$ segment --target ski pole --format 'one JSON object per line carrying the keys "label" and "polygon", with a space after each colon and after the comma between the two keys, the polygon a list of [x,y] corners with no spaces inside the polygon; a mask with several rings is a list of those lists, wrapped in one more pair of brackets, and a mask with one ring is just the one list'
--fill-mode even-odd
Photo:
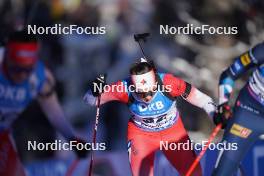
{"label": "ski pole", "polygon": [[146,42],[148,36],[149,38],[150,34],[151,33],[143,33],[141,34],[134,34],[134,39],[138,44],[145,59],[147,59],[146,56],[146,55],[141,44],[141,42]]}
{"label": "ski pole", "polygon": [[187,176],[191,176],[192,173],[198,164],[201,159],[204,155],[209,146],[210,142],[211,144],[212,142],[218,133],[221,129],[222,128],[222,124],[218,124],[214,129],[209,138],[207,142],[206,143],[205,148],[202,149],[202,150],[192,164],[189,169],[186,175]]}
{"label": "ski pole", "polygon": [[72,176],[73,172],[77,166],[79,162],[79,159],[74,160],[73,162],[67,171],[65,175],[66,176]]}
{"label": "ski pole", "polygon": [[[93,145],[94,145],[96,141],[96,137],[99,120],[100,108],[101,93],[100,95],[99,93],[97,100],[96,116],[95,125],[94,124],[93,139]],[[93,167],[93,162],[94,158],[93,154],[93,150],[91,150],[91,157],[89,169],[89,175],[87,176],[91,176]]]}

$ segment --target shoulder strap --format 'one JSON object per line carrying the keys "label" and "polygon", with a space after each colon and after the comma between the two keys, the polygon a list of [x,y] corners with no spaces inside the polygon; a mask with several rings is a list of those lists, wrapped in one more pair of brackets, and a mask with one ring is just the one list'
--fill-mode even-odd
{"label": "shoulder strap", "polygon": [[[131,92],[129,92],[129,89],[127,89],[128,93],[127,91],[128,96],[128,100],[127,104],[129,107],[132,103],[133,105],[133,103],[135,100],[135,99]],[[131,80],[129,79],[127,79],[127,84],[124,85],[129,86],[131,84]]]}
{"label": "shoulder strap", "polygon": [[[158,83],[158,87],[162,88],[163,84],[163,82],[159,74],[157,73],[156,72],[156,76]],[[176,97],[173,97],[169,92],[165,91],[163,92],[162,92],[166,97],[173,101],[177,100],[176,99]]]}
{"label": "shoulder strap", "polygon": [[127,102],[128,106],[129,106],[134,103],[135,99],[133,95],[130,93],[129,92],[128,103]]}

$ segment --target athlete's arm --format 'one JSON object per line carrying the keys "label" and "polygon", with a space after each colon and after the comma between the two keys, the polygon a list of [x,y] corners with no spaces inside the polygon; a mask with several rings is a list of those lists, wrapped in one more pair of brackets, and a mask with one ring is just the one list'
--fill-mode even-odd
{"label": "athlete's arm", "polygon": [[180,96],[187,101],[195,106],[196,106],[205,110],[210,117],[213,117],[214,111],[215,113],[216,108],[215,104],[211,97],[203,93],[196,88],[190,84],[181,79],[178,78],[170,74],[166,74],[163,79],[163,83],[166,87],[166,85],[171,85],[171,89],[170,94],[174,97]]}
{"label": "athlete's arm", "polygon": [[213,116],[216,110],[216,105],[211,97],[210,97],[193,86],[192,85],[190,93],[186,98],[185,100],[194,105],[198,107],[203,109],[209,116],[209,117],[213,118]]}
{"label": "athlete's arm", "polygon": [[264,63],[264,43],[263,43],[256,45],[256,46],[245,53],[236,58],[232,64],[221,74],[219,84],[219,105],[226,103],[227,103],[230,97],[233,90],[234,85],[234,81],[250,69],[260,64]]}
{"label": "athlete's arm", "polygon": [[38,99],[37,99],[43,111],[44,112],[51,123],[58,131],[62,133],[63,136],[67,139],[71,139],[75,136],[72,128],[69,122],[66,120],[65,115],[60,104],[59,103],[55,89],[54,91],[55,82],[54,78],[50,71],[46,69],[45,72],[46,79],[44,84],[39,94]]}
{"label": "athlete's arm", "polygon": [[[100,104],[103,104],[112,101],[119,101],[125,103],[129,102],[128,101],[128,94],[127,94],[125,86],[123,82],[122,81],[118,81],[118,82],[107,85],[107,87],[103,93],[102,92],[101,97]],[[83,99],[84,99],[85,102],[91,105],[96,105],[97,99],[97,97],[93,96],[91,90],[88,90]]]}

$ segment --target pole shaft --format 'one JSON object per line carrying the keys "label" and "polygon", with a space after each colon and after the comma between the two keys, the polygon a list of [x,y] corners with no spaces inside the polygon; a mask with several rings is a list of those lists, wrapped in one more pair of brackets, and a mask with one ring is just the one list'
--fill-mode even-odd
{"label": "pole shaft", "polygon": [[[91,145],[95,145],[96,141],[97,130],[99,122],[100,109],[100,105],[101,95],[100,93],[97,99],[97,103],[96,116],[94,129],[93,134],[93,144]],[[91,148],[91,157],[89,169],[89,173],[88,176],[91,176],[92,174],[93,164],[94,158],[93,154],[93,150]]]}
{"label": "pole shaft", "polygon": [[218,124],[214,129],[207,142],[205,146],[194,161],[188,171],[186,175],[187,176],[191,176],[192,173],[196,167],[199,163],[199,162],[204,155],[209,146],[209,145],[214,139],[220,130],[221,130],[222,124]]}

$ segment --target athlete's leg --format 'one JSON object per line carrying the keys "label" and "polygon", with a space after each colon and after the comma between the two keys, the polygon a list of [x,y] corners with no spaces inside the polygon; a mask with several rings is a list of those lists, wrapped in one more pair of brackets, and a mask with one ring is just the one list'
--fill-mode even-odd
{"label": "athlete's leg", "polygon": [[[180,175],[185,175],[187,172],[189,168],[194,161],[196,157],[196,155],[194,151],[185,147],[185,148],[179,143],[184,144],[188,144],[191,148],[191,143],[189,139],[188,135],[182,123],[181,119],[179,119],[175,125],[166,131],[166,133],[162,132],[165,135],[162,135],[162,139],[164,142],[168,140],[169,144],[174,143],[179,147],[175,150],[171,149],[165,150],[163,147],[163,152],[172,165],[176,168]],[[196,168],[193,173],[194,176],[201,176],[202,172],[200,164],[196,167]]]}
{"label": "athlete's leg", "polygon": [[8,132],[1,132],[0,135],[0,175],[7,176],[25,176],[24,170],[22,164],[19,159],[17,155],[16,151],[12,143]]}
{"label": "athlete's leg", "polygon": [[134,123],[129,122],[128,131],[128,145],[129,159],[132,172],[133,176],[153,176],[154,174],[154,161],[155,151],[158,149],[159,145],[159,133],[155,132],[146,132],[141,130],[133,124]]}
{"label": "athlete's leg", "polygon": [[[216,168],[213,173],[214,176],[221,176],[232,175],[236,172],[238,168],[240,163],[250,148],[258,138],[260,134],[258,127],[259,125],[264,123],[264,119],[258,115],[254,113],[244,109],[240,107],[236,107],[234,115],[227,127],[224,135],[223,142],[237,144],[237,150],[226,150],[220,151],[218,158],[216,162]],[[243,105],[244,108],[247,108],[246,105]]]}
{"label": "athlete's leg", "polygon": [[[186,174],[191,165],[194,161],[196,157],[196,155],[194,151],[192,150],[188,150],[178,149],[176,150],[167,150],[163,151],[165,155],[170,162],[177,170],[182,176]],[[194,169],[193,176],[201,176],[202,174],[202,172],[200,164]],[[174,143],[188,143],[189,137],[187,136],[176,142]]]}

